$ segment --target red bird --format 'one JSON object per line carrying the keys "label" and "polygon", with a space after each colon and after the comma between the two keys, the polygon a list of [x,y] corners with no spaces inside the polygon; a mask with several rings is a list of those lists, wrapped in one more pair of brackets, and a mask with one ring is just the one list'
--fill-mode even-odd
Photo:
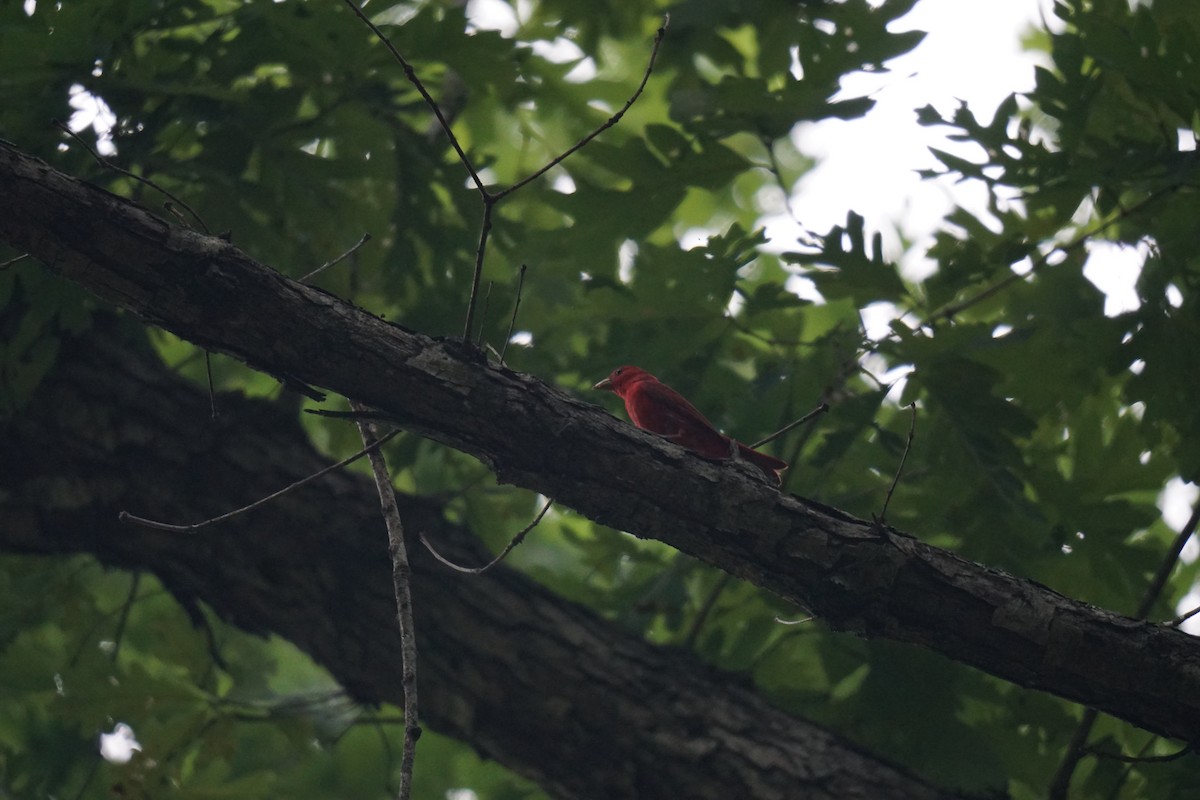
{"label": "red bird", "polygon": [[635,366],[622,366],[611,373],[609,377],[595,384],[594,389],[612,391],[624,400],[627,413],[637,427],[662,436],[706,458],[724,460],[732,458],[736,447],[738,455],[758,468],[777,486],[781,482],[779,473],[788,467],[787,463],[757,451],[721,433],[684,397],[649,373]]}

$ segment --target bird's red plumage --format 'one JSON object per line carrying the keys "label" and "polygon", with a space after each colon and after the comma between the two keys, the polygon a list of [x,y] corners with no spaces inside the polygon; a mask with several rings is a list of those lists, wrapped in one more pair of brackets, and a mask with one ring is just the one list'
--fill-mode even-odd
{"label": "bird's red plumage", "polygon": [[634,366],[624,366],[613,371],[608,378],[596,384],[594,388],[611,390],[623,399],[630,419],[640,428],[660,435],[707,458],[716,459],[732,459],[735,446],[739,456],[753,464],[777,484],[780,480],[779,472],[788,466],[785,462],[757,451],[720,433],[693,405],[677,392],[646,371]]}

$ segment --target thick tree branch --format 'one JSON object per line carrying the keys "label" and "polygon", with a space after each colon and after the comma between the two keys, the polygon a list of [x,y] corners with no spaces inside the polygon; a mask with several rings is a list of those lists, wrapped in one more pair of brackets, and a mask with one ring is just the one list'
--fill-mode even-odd
{"label": "thick tree branch", "polygon": [[[368,478],[337,471],[246,515],[189,535],[118,523],[118,509],[131,505],[161,519],[192,519],[282,485],[324,465],[289,409],[223,395],[224,415],[211,424],[204,392],[169,374],[152,354],[138,354],[136,345],[117,341],[109,318],[103,326],[64,348],[61,360],[25,410],[0,425],[13,468],[0,474],[0,549],[39,553],[90,552],[107,564],[152,571],[183,601],[203,600],[225,619],[249,631],[279,633],[309,653],[361,700],[402,702],[401,654],[386,541],[378,532],[378,499]],[[553,797],[589,800],[641,797],[736,798],[907,798],[933,800],[950,797],[816,726],[781,713],[741,684],[681,651],[651,646],[503,566],[478,579],[456,576],[418,547],[410,547],[420,663],[421,712],[425,722],[539,782]],[[412,545],[417,530],[428,530],[453,557],[474,562],[482,557],[472,534],[447,522],[440,505],[397,494]]]}
{"label": "thick tree branch", "polygon": [[0,143],[0,238],[102,297],[207,348],[224,351],[287,380],[322,386],[384,410],[409,429],[479,458],[504,481],[534,489],[604,524],[660,540],[813,611],[834,628],[915,643],[1017,683],[1096,707],[1154,732],[1192,742],[1200,736],[1200,642],[1181,632],[1117,615],[1065,598],[1041,585],[975,563],[803,498],[782,495],[736,465],[706,462],[527,375],[490,365],[471,348],[408,331],[261,265],[226,242],[173,227],[139,207],[60,173]]}

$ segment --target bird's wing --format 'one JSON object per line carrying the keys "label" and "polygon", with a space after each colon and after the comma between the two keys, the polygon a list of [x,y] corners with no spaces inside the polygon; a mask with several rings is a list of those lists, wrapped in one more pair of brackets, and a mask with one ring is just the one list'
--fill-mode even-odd
{"label": "bird's wing", "polygon": [[627,400],[627,409],[635,424],[642,428],[662,435],[681,445],[709,458],[729,458],[731,454],[729,440],[715,428],[707,418],[679,393],[659,381],[640,381],[632,387]]}

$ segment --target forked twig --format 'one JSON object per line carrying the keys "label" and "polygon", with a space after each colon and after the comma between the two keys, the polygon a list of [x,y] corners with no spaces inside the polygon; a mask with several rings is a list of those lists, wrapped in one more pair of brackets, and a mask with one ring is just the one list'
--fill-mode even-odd
{"label": "forked twig", "polygon": [[487,571],[500,562],[537,526],[553,504],[553,499],[548,499],[544,506],[531,523],[519,532],[500,553],[485,565],[478,567],[465,567],[457,564],[438,553],[425,536],[423,532],[419,533],[420,539],[428,551],[441,563],[459,572],[467,574],[481,574]]}
{"label": "forked twig", "polygon": [[670,15],[666,14],[661,25],[656,32],[648,62],[638,87],[621,108],[604,123],[532,174],[494,195],[496,201],[516,191],[540,177],[589,143],[605,131],[616,125],[644,91],[653,70],[661,44],[670,22]]}
{"label": "forked twig", "polygon": [[654,67],[662,40],[669,24],[669,15],[665,15],[662,24],[656,32],[649,60],[638,87],[621,108],[606,121],[563,152],[529,175],[506,188],[495,193],[489,192],[452,130],[451,126],[437,103],[417,75],[415,70],[388,38],[365,14],[355,0],[343,0],[353,12],[383,44],[403,70],[406,77],[432,111],[470,177],[483,202],[484,207],[463,332],[463,341],[471,342],[487,244],[492,226],[492,210],[498,202],[542,176],[593,140],[602,133],[617,124],[644,91]]}

